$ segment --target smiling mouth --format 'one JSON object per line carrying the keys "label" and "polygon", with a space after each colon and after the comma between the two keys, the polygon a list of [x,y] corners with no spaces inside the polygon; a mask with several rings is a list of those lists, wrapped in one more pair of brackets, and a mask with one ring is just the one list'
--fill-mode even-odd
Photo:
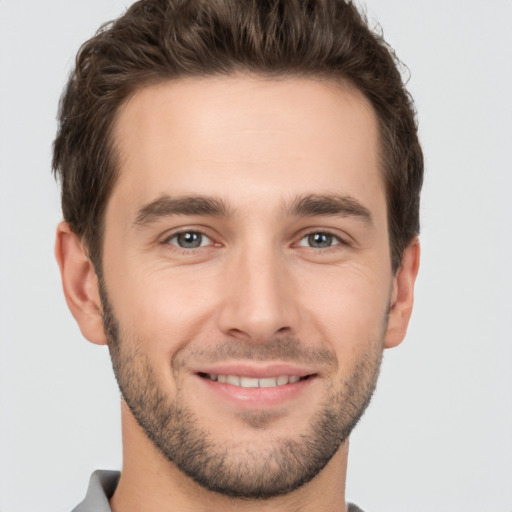
{"label": "smiling mouth", "polygon": [[229,375],[205,373],[197,373],[202,378],[239,387],[250,388],[269,388],[293,384],[313,377],[314,375],[299,376],[297,375],[282,375],[275,377],[269,377],[261,378],[233,375]]}

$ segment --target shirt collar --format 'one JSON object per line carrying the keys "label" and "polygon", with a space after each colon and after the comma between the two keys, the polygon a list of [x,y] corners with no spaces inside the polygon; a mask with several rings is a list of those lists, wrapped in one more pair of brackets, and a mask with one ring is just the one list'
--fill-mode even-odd
{"label": "shirt collar", "polygon": [[74,508],[72,512],[111,512],[109,501],[113,494],[117,486],[121,472],[116,471],[96,470],[91,476],[88,489],[85,498],[78,506]]}
{"label": "shirt collar", "polygon": [[[87,493],[85,498],[78,506],[74,508],[72,512],[112,512],[109,504],[109,500],[113,495],[118,483],[120,475],[119,471],[96,470],[91,476]],[[364,512],[359,508],[352,504],[348,504],[348,512]]]}

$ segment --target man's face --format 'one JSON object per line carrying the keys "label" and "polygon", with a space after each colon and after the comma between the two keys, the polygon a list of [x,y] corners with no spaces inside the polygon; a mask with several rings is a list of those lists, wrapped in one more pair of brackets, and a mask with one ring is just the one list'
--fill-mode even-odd
{"label": "man's face", "polygon": [[235,77],[180,80],[142,89],[121,108],[116,122],[115,141],[120,157],[120,177],[109,200],[105,220],[103,263],[104,319],[116,374],[127,405],[162,454],[205,487],[235,496],[266,497],[290,491],[314,477],[338,450],[367,405],[377,378],[385,338],[393,279],[390,262],[385,193],[379,168],[377,121],[370,105],[354,90],[307,79],[270,80],[239,75]]}

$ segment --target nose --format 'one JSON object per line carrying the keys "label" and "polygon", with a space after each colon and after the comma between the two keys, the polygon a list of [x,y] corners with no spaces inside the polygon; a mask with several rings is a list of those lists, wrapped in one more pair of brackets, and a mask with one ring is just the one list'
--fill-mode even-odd
{"label": "nose", "polygon": [[224,334],[250,342],[259,343],[265,342],[277,335],[294,335],[298,329],[299,313],[295,300],[294,283],[290,270],[286,264],[285,257],[269,247],[262,250],[252,250],[242,251],[227,262],[223,289],[221,306],[218,315],[219,328]]}

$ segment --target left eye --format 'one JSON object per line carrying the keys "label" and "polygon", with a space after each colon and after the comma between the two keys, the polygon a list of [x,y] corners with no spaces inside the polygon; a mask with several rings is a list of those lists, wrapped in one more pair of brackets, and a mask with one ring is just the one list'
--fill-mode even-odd
{"label": "left eye", "polygon": [[341,243],[341,240],[336,236],[329,233],[321,232],[314,232],[316,233],[311,233],[303,237],[299,242],[298,246],[304,246],[321,249],[324,248],[328,248]]}
{"label": "left eye", "polygon": [[168,239],[168,243],[172,244],[184,249],[193,249],[205,246],[211,244],[211,239],[207,236],[202,233],[194,231],[185,231],[183,232],[177,233]]}

